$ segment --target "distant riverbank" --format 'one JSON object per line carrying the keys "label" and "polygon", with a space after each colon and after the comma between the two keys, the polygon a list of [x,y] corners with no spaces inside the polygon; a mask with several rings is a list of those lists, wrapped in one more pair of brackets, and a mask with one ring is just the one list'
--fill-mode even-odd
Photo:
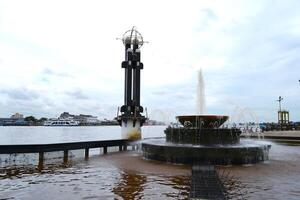
{"label": "distant riverbank", "polygon": [[[55,143],[74,142],[85,141],[102,140],[106,140],[121,139],[121,126],[75,126],[71,127],[65,126],[26,126],[0,126],[0,144],[4,145],[13,144],[40,144]],[[164,137],[164,131],[167,126],[142,126],[142,138],[157,137]]]}

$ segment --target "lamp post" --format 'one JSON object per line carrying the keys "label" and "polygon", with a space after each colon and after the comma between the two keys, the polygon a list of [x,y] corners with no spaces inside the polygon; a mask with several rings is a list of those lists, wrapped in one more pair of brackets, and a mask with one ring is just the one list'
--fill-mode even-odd
{"label": "lamp post", "polygon": [[279,110],[281,113],[281,102],[283,99],[280,95],[278,99],[279,100],[275,100],[279,102]]}

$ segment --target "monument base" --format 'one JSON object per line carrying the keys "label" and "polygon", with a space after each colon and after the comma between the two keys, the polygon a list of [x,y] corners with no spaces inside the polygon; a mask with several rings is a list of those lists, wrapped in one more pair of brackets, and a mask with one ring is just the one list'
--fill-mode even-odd
{"label": "monument base", "polygon": [[134,125],[133,120],[127,120],[127,122],[122,121],[121,128],[122,139],[136,140],[140,140],[141,138],[141,124],[138,120]]}

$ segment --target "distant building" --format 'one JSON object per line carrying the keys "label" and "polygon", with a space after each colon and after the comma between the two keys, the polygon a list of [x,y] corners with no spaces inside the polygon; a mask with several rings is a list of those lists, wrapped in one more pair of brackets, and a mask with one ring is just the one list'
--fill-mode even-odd
{"label": "distant building", "polygon": [[9,118],[16,119],[23,119],[23,117],[24,119],[23,114],[16,113],[10,116],[12,117]]}
{"label": "distant building", "polygon": [[119,125],[119,122],[116,120],[109,120],[105,118],[105,119],[100,122],[101,125],[106,126],[114,126]]}
{"label": "distant building", "polygon": [[74,115],[69,113],[70,112],[63,112],[60,116],[59,118],[62,119],[72,119],[79,122],[80,125],[98,125],[100,124],[100,120],[95,116],[82,114],[78,115]]}
{"label": "distant building", "polygon": [[0,126],[27,126],[30,124],[23,118],[18,118],[20,119],[12,118],[0,118]]}
{"label": "distant building", "polygon": [[100,123],[100,122],[96,116],[88,115],[81,114],[79,115],[75,115],[74,118],[75,120],[79,121],[81,125],[96,125]]}
{"label": "distant building", "polygon": [[284,110],[280,110],[279,112],[278,110],[278,124],[280,125],[284,125],[289,124],[289,111]]}
{"label": "distant building", "polygon": [[22,114],[16,113],[10,116],[12,117],[9,118],[0,118],[0,126],[26,126],[30,124],[26,121],[25,120]]}
{"label": "distant building", "polygon": [[73,115],[68,112],[64,112],[58,117],[61,118],[72,118],[76,115]]}
{"label": "distant building", "polygon": [[149,120],[144,124],[146,125],[153,126],[157,126],[155,125],[159,126],[163,126],[167,124],[164,122],[153,120]]}

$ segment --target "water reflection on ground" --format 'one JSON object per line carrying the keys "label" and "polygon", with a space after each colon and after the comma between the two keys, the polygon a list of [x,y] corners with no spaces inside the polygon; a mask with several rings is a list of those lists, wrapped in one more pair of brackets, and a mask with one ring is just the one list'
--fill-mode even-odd
{"label": "water reflection on ground", "polygon": [[[47,165],[41,173],[33,166],[27,166],[22,168],[18,167],[11,168],[1,171],[0,186],[0,199],[42,199],[80,199],[188,199],[189,189],[189,167],[177,166],[169,166],[168,164],[150,163],[151,172],[141,168],[149,162],[144,160],[139,156],[128,152],[126,153],[114,153],[110,155],[103,156],[93,156],[87,161],[73,161],[66,166],[61,164],[53,165]],[[135,165],[134,170],[129,169],[131,165]],[[130,162],[121,161],[126,159]],[[169,173],[160,173],[165,171]]]}
{"label": "water reflection on ground", "polygon": [[143,196],[143,192],[145,188],[145,185],[147,181],[147,177],[145,175],[133,173],[134,172],[122,172],[120,178],[120,182],[112,189],[113,193],[120,197],[121,197],[124,199],[141,199]]}
{"label": "water reflection on ground", "polygon": [[[61,163],[61,157],[54,163],[49,162],[44,169],[40,172],[35,168],[36,166],[30,163],[24,167],[17,166],[3,167],[0,171],[0,199],[43,199],[47,200],[51,199],[188,199],[189,195],[191,170],[190,166],[174,165],[154,161],[144,160],[138,152],[117,152],[99,156],[99,149],[95,149],[96,153],[86,161],[84,158],[73,158],[66,165]],[[261,164],[238,166],[218,166],[217,168],[222,180],[227,188],[230,199],[300,199],[300,146],[292,146],[273,143],[270,152],[270,160]],[[57,154],[50,156],[49,154],[48,159],[55,159]]]}
{"label": "water reflection on ground", "polygon": [[185,176],[176,176],[170,177],[154,175],[138,174],[130,172],[124,172],[121,176],[120,182],[112,190],[115,195],[115,199],[188,199],[189,182],[189,178]]}
{"label": "water reflection on ground", "polygon": [[263,163],[252,165],[219,167],[219,170],[224,171],[231,176],[230,180],[235,180],[236,188],[232,188],[234,199],[238,199],[239,194],[243,196],[243,199],[253,199],[257,200],[262,199],[279,199],[277,200],[286,199],[293,200],[300,199],[300,182],[299,184],[300,176],[300,146],[294,146],[272,143],[272,147],[270,151],[270,160]]}

